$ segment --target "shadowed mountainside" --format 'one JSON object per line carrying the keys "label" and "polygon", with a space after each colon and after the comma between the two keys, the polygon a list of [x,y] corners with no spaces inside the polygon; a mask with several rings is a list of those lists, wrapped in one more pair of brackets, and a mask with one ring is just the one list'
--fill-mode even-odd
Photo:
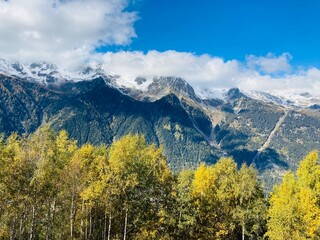
{"label": "shadowed mountainside", "polygon": [[[0,131],[8,135],[12,132],[17,132],[21,134],[34,132],[41,125],[47,123],[57,130],[66,129],[73,138],[77,139],[79,144],[88,143],[99,144],[103,143],[110,144],[113,140],[129,133],[136,133],[143,134],[149,143],[154,143],[158,146],[162,145],[170,166],[174,170],[197,166],[200,162],[213,163],[221,156],[230,155],[240,164],[244,162],[249,164],[254,163],[268,186],[272,186],[287,169],[296,169],[300,159],[313,149],[319,148],[320,130],[320,113],[318,109],[295,109],[264,102],[250,98],[243,94],[237,89],[231,89],[228,93],[225,101],[214,99],[202,100],[196,97],[193,90],[187,85],[181,84],[181,80],[174,79],[174,83],[166,85],[166,90],[161,92],[158,88],[162,86],[156,82],[148,93],[149,98],[153,92],[161,95],[151,100],[140,97],[136,99],[125,94],[109,84],[110,79],[98,77],[91,81],[67,82],[60,85],[44,85],[9,76],[0,75]],[[183,89],[178,88],[183,85]]]}

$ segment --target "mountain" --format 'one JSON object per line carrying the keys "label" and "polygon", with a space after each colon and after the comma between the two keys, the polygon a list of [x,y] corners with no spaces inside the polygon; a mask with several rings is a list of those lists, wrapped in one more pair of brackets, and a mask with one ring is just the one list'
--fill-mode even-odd
{"label": "mountain", "polygon": [[193,125],[201,120],[200,128],[205,132],[210,130],[210,121],[203,115],[196,119],[196,112],[193,120],[188,114],[179,99],[172,93],[154,102],[144,102],[138,101],[122,93],[117,89],[109,86],[104,79],[100,77],[89,81],[63,83],[58,86],[45,86],[35,82],[31,82],[12,77],[0,75],[0,131],[7,135],[14,131],[21,134],[33,132],[44,123],[49,123],[55,130],[65,129],[81,144],[89,142],[95,144],[105,143],[110,144],[113,140],[129,133],[135,133],[144,134],[148,142],[153,142],[164,147],[164,151],[168,158],[170,166],[177,170],[184,166],[189,167],[203,160],[211,163],[217,160],[219,152],[211,147]]}
{"label": "mountain", "polygon": [[183,79],[176,77],[155,77],[151,79],[140,77],[130,81],[119,76],[109,75],[99,65],[82,67],[76,71],[62,70],[51,64],[41,63],[23,64],[0,60],[0,130],[7,136],[13,131],[21,134],[33,132],[44,123],[50,124],[55,130],[66,129],[73,138],[77,139],[79,143],[108,144],[126,134],[131,133],[144,134],[147,141],[162,145],[171,168],[176,171],[186,167],[196,167],[200,162],[213,163],[221,156],[231,156],[239,163],[255,164],[269,189],[282,175],[288,169],[295,170],[300,159],[309,151],[319,148],[320,132],[320,111],[317,99],[307,94],[292,96],[288,99],[268,93],[243,91],[236,88],[217,93],[208,90],[196,91]]}
{"label": "mountain", "polygon": [[0,73],[5,74],[3,75],[11,76],[30,81],[39,83],[45,85],[55,85],[65,83],[70,81],[74,82],[93,79],[97,77],[106,75],[99,64],[92,66],[84,66],[76,70],[72,70],[64,69],[59,68],[55,65],[44,62],[34,63],[21,63],[14,61],[7,61],[3,59],[0,59]]}
{"label": "mountain", "polygon": [[320,98],[314,96],[307,92],[305,92],[297,94],[286,94],[285,96],[275,92],[271,92],[251,91],[244,91],[245,94],[251,98],[259,100],[266,102],[270,102],[275,104],[293,108],[306,108],[311,107],[320,103]]}

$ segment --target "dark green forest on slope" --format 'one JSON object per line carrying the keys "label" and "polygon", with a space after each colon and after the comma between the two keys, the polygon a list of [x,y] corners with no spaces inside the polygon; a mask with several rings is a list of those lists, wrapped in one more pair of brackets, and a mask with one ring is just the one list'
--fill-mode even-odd
{"label": "dark green forest on slope", "polygon": [[[16,132],[20,135],[29,135],[45,124],[49,125],[57,132],[65,129],[71,138],[76,139],[78,145],[91,144],[97,146],[101,144],[111,145],[114,141],[128,134],[143,134],[148,145],[153,143],[158,147],[163,146],[163,153],[166,157],[168,165],[175,175],[182,169],[197,168],[203,162],[209,165],[216,163],[221,157],[232,157],[239,167],[244,163],[248,165],[254,164],[268,192],[272,190],[273,184],[278,184],[287,170],[296,171],[301,159],[311,151],[319,148],[320,130],[320,110],[314,109],[288,109],[274,104],[262,102],[247,97],[237,89],[229,89],[226,101],[218,100],[202,101],[196,98],[191,87],[187,92],[176,91],[183,86],[189,86],[182,79],[171,86],[171,92],[150,101],[136,96],[125,94],[122,90],[112,87],[112,79],[99,77],[90,81],[68,82],[58,85],[45,85],[19,78],[7,76],[0,74],[0,131],[7,138],[12,132]],[[165,78],[163,83],[171,81]],[[268,141],[271,135],[272,139]]]}
{"label": "dark green forest on slope", "polygon": [[88,144],[80,146],[63,131],[56,133],[46,125],[27,137],[14,134],[0,141],[0,239],[81,239],[85,240],[98,239],[237,239],[320,239],[320,164],[317,150],[310,153],[301,161],[296,173],[289,172],[285,174],[281,183],[268,195],[264,194],[257,172],[254,167],[245,165],[240,166],[231,158],[222,158],[213,165],[202,164],[196,170],[184,169],[175,175],[169,168],[161,148],[148,144],[142,135],[127,135],[108,146],[95,146]]}

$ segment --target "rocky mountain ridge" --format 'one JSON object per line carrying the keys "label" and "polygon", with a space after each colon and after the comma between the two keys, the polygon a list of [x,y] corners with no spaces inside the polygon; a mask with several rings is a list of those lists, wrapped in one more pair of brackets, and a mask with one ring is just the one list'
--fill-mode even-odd
{"label": "rocky mountain ridge", "polygon": [[[102,64],[97,63],[84,65],[74,69],[64,69],[52,64],[44,62],[34,63],[21,63],[14,61],[7,61],[0,58],[0,73],[9,76],[13,76],[46,85],[59,85],[63,83],[70,82],[86,81],[101,77],[105,78],[109,85],[119,89],[124,93],[140,100],[154,101],[172,92],[181,95],[185,95],[193,99],[202,100],[226,100],[229,89],[208,89],[199,87],[194,88],[183,79],[179,77],[167,76],[162,76],[150,78],[141,77],[137,77],[133,79],[127,79],[121,76],[108,73],[104,69]],[[249,91],[241,89],[241,93],[250,98],[268,103],[268,102],[287,107],[300,108],[315,108],[320,107],[320,98],[316,96],[312,96],[310,93],[304,92],[297,94],[292,94],[282,95],[276,92]]]}
{"label": "rocky mountain ridge", "polygon": [[[115,139],[129,133],[144,134],[148,142],[163,146],[171,168],[177,171],[186,167],[195,167],[201,162],[214,163],[220,156],[231,156],[239,163],[255,164],[267,186],[272,186],[286,170],[296,168],[300,159],[310,150],[319,149],[320,133],[320,110],[314,105],[305,107],[285,102],[281,98],[265,93],[255,93],[243,91],[236,88],[225,91],[222,98],[211,97],[203,98],[183,79],[175,77],[155,77],[151,81],[141,77],[135,79],[131,87],[120,76],[108,75],[100,68],[85,68],[78,74],[63,73],[51,65],[1,66],[0,71],[0,131],[8,135],[12,132],[27,133],[32,132],[45,123],[50,124],[55,130],[65,129],[81,144],[89,142],[95,144],[109,144]],[[316,99],[305,93],[304,98]]]}

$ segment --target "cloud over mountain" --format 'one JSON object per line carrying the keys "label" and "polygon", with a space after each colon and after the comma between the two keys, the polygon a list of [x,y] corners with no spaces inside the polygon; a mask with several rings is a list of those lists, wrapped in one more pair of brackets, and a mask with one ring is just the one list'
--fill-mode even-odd
{"label": "cloud over mountain", "polygon": [[179,52],[171,50],[163,52],[151,51],[145,53],[137,51],[133,52],[119,52],[115,53],[109,52],[96,57],[102,62],[106,71],[115,74],[120,75],[128,79],[133,79],[140,76],[150,78],[157,76],[177,76],[186,79],[192,86],[201,88],[214,89],[226,89],[234,87],[239,87],[247,90],[274,91],[282,94],[293,93],[309,92],[315,95],[319,95],[318,89],[320,89],[320,70],[316,68],[312,68],[304,70],[294,70],[290,63],[291,56],[287,53],[277,56],[270,54],[266,56],[249,56],[245,62],[234,60],[230,60],[226,61],[222,58],[211,56],[206,54],[202,55],[198,55],[186,52]]}
{"label": "cloud over mountain", "polygon": [[248,55],[245,61],[233,60],[227,60],[206,54],[200,55],[188,52],[180,52],[173,50],[160,52],[155,50],[151,50],[145,53],[140,51],[128,51],[97,53],[96,49],[102,46],[115,45],[128,45],[136,35],[134,25],[138,18],[138,13],[127,10],[130,3],[137,2],[132,0],[6,0],[0,0],[0,58],[29,62],[36,61],[45,61],[68,67],[90,62],[101,62],[106,71],[115,74],[120,75],[128,79],[133,79],[140,76],[150,78],[157,76],[176,76],[184,78],[195,87],[211,89],[215,88],[226,89],[233,87],[239,87],[244,89],[264,91],[268,90],[294,93],[309,92],[319,96],[320,80],[320,70],[316,68],[302,69],[291,66],[290,61],[293,57],[288,53],[284,53],[278,56],[270,53],[265,56]]}
{"label": "cloud over mountain", "polygon": [[248,67],[250,67],[256,69],[260,71],[268,74],[287,73],[291,71],[291,66],[289,62],[292,58],[292,56],[288,53],[284,53],[279,56],[275,56],[274,54],[270,53],[269,53],[265,56],[259,56],[259,57],[252,55],[247,56],[246,60],[247,62]]}
{"label": "cloud over mountain", "polygon": [[126,0],[50,0],[46,1],[40,0],[12,0],[8,1],[0,0],[0,49],[1,57],[29,61],[42,60],[67,63],[70,62],[71,64],[79,59],[86,59],[91,51],[102,45],[118,44],[122,45],[129,44],[132,38],[136,36],[133,25],[137,18],[136,12],[129,12],[125,10],[128,3]]}

